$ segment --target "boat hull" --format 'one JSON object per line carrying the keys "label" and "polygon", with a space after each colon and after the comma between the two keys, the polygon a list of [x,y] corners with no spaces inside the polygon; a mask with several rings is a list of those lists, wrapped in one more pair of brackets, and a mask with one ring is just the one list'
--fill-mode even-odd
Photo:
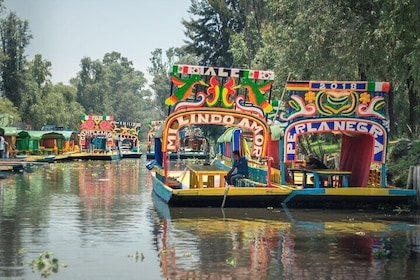
{"label": "boat hull", "polygon": [[121,152],[121,157],[124,158],[140,158],[142,157],[142,153],[134,152],[123,152],[122,154]]}
{"label": "boat hull", "polygon": [[[202,154],[196,153],[172,153],[168,155],[168,157],[170,160],[187,159],[209,159],[209,155]],[[155,154],[152,152],[146,154],[146,158],[149,159],[155,159]]]}
{"label": "boat hull", "polygon": [[109,153],[94,153],[80,152],[78,153],[73,153],[68,155],[66,159],[69,160],[103,160],[107,161],[112,160],[116,160],[120,158],[117,152]]}
{"label": "boat hull", "polygon": [[279,207],[284,206],[302,208],[365,208],[392,207],[406,205],[412,203],[416,196],[415,190],[380,188],[370,188],[362,187],[340,188],[303,189],[296,187],[249,188],[243,187],[213,188],[181,189],[173,189],[159,180],[156,176],[152,175],[153,187],[153,192],[161,199],[170,206],[179,207],[248,207],[256,208],[267,207]]}

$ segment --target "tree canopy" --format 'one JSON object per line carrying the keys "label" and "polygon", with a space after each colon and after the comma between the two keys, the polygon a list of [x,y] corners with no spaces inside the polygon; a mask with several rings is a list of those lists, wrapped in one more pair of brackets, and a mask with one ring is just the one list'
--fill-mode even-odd
{"label": "tree canopy", "polygon": [[116,50],[105,53],[101,60],[83,56],[80,61],[80,69],[71,80],[70,85],[52,84],[51,79],[52,63],[38,54],[28,60],[24,51],[31,41],[30,23],[19,18],[16,13],[7,11],[0,0],[0,98],[12,106],[0,106],[0,115],[7,113],[35,129],[50,122],[78,130],[80,114],[109,114],[120,120],[142,122],[145,130],[150,120],[162,119],[169,111],[164,102],[171,90],[168,74],[171,64],[176,63],[273,70],[276,76],[273,92],[274,98],[281,99],[286,79],[309,80],[358,80],[389,81],[392,86],[387,102],[392,137],[418,137],[420,131],[419,120],[420,42],[420,6],[417,0],[368,0],[301,0],[292,2],[284,0],[192,0],[188,12],[190,18],[182,20],[186,37],[184,45],[172,47],[166,50],[156,48],[151,54],[148,71],[152,78],[149,85],[143,72],[135,69],[132,62]]}

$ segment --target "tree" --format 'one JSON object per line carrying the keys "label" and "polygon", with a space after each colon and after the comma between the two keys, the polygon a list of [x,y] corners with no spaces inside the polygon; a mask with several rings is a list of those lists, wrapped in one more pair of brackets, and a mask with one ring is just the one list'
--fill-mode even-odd
{"label": "tree", "polygon": [[21,120],[17,109],[8,98],[0,96],[0,126],[11,126],[15,123]]}
{"label": "tree", "polygon": [[72,86],[66,85],[59,83],[60,84],[53,85],[51,89],[46,98],[48,102],[44,104],[45,108],[45,116],[44,123],[57,125],[62,126],[67,129],[76,130],[80,129],[80,116],[85,114],[85,110],[77,101],[77,96],[76,89]]}
{"label": "tree", "polygon": [[51,62],[47,60],[43,60],[41,55],[37,54],[32,61],[26,63],[27,70],[25,72],[22,88],[22,93],[20,97],[21,101],[19,105],[19,109],[22,115],[22,121],[35,128],[40,128],[45,123],[46,111],[44,104],[49,102],[48,95],[51,90],[51,80],[50,82],[51,74]]}
{"label": "tree", "polygon": [[175,52],[174,48],[171,48],[166,51],[166,57],[164,58],[162,49],[156,49],[152,52],[152,56],[150,59],[152,66],[148,68],[149,73],[153,76],[153,80],[151,86],[154,92],[155,107],[157,110],[159,119],[163,119],[168,113],[168,108],[165,104],[165,100],[171,93],[171,82],[169,76],[170,68],[174,61],[175,57]]}
{"label": "tree", "polygon": [[233,67],[233,54],[229,51],[232,33],[240,32],[244,26],[243,18],[245,14],[240,9],[240,0],[193,0],[188,12],[195,17],[188,20],[181,21],[186,28],[185,35],[191,40],[186,42],[186,50],[191,53],[195,54],[201,59],[200,64],[215,65],[221,67]]}
{"label": "tree", "polygon": [[0,64],[1,78],[2,78],[0,87],[3,95],[7,97],[18,108],[22,100],[21,99],[23,92],[25,69],[26,58],[24,54],[27,45],[32,37],[29,31],[29,25],[27,21],[23,21],[18,18],[15,13],[11,12],[6,18],[0,20],[0,29],[1,49]]}
{"label": "tree", "polygon": [[113,115],[115,120],[131,122],[141,122],[145,127],[147,123],[146,117],[153,115],[153,105],[150,101],[152,92],[145,88],[147,81],[142,72],[134,70],[132,62],[117,52],[111,52],[104,55],[102,61],[83,58],[81,62],[82,69],[77,75],[77,77],[71,80],[72,85],[77,89],[77,100],[83,107],[86,114],[103,115]]}
{"label": "tree", "polygon": [[112,113],[112,108],[110,100],[110,88],[109,81],[105,80],[105,74],[104,65],[98,60],[93,61],[91,58],[86,57],[81,60],[81,71],[78,73],[76,78],[71,80],[72,85],[76,87],[77,91],[77,101],[84,107],[87,114],[97,114],[104,115]]}
{"label": "tree", "polygon": [[[133,107],[133,104],[137,106],[142,105],[142,98],[151,95],[150,91],[145,90],[145,86],[147,82],[146,79],[141,71],[137,71],[132,67],[132,62],[117,52],[106,53],[103,59],[103,63],[105,74],[104,79],[109,84],[110,88],[109,96],[114,117],[121,120],[128,121],[133,121],[138,120],[139,115],[139,111],[138,107]],[[128,111],[126,106],[133,109],[129,110]]]}

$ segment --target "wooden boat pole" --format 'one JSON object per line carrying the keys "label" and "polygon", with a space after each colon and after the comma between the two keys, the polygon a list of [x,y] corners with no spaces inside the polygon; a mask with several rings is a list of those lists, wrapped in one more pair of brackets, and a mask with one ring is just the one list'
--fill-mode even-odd
{"label": "wooden boat pole", "polygon": [[413,184],[413,178],[414,168],[415,168],[414,166],[410,166],[409,169],[408,177],[407,180],[406,189],[414,189],[415,186]]}
{"label": "wooden boat pole", "polygon": [[165,151],[164,150],[162,158],[163,162],[164,174],[164,182],[167,186],[168,184],[168,167],[167,156],[167,152]]}
{"label": "wooden boat pole", "polygon": [[271,132],[269,132],[268,135],[268,142],[269,144],[267,146],[267,185],[270,189],[271,185],[271,158],[271,144],[270,146],[271,140]]}
{"label": "wooden boat pole", "polygon": [[406,189],[412,189],[416,190],[417,195],[416,200],[416,206],[419,206],[420,204],[420,166],[410,166],[407,180]]}
{"label": "wooden boat pole", "polygon": [[226,197],[227,199],[227,194],[229,189],[229,185],[228,184],[225,188],[224,196],[223,199],[222,203],[221,208],[224,208],[225,207]]}
{"label": "wooden boat pole", "polygon": [[413,173],[415,174],[414,181],[414,189],[416,190],[417,196],[417,206],[419,206],[420,204],[420,166],[416,166],[414,167],[414,171]]}

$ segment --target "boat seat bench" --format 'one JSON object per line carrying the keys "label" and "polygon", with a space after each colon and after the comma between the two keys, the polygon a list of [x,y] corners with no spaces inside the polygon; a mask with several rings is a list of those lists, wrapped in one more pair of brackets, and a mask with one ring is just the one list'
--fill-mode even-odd
{"label": "boat seat bench", "polygon": [[250,179],[246,178],[241,178],[243,179],[238,179],[237,183],[237,187],[267,187],[267,185],[265,183],[254,181]]}
{"label": "boat seat bench", "polygon": [[266,177],[267,175],[267,170],[262,170],[251,166],[247,169],[249,169],[249,176],[248,178],[244,178],[238,179],[237,183],[237,187],[267,187]]}

